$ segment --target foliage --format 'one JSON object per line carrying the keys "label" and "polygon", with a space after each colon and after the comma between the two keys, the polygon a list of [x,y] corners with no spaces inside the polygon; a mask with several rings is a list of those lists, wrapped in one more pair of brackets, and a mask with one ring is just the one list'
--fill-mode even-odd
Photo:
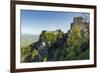
{"label": "foliage", "polygon": [[[42,31],[39,37],[39,40],[36,42],[34,42],[26,47],[22,47],[21,50],[21,61],[24,62],[40,62],[53,61],[57,61],[72,60],[80,60],[89,59],[89,30],[88,28],[84,29],[82,29],[81,31],[80,26],[77,26],[81,23],[76,22],[78,23],[73,23],[73,25],[69,31],[70,32],[67,32],[65,33],[60,30],[52,31]],[[44,43],[45,45],[42,44]]]}
{"label": "foliage", "polygon": [[77,45],[79,42],[81,38],[81,34],[79,26],[75,25],[76,26],[72,27],[72,29],[69,35],[68,36],[68,45],[70,46]]}
{"label": "foliage", "polygon": [[28,57],[31,52],[31,48],[29,47],[25,47],[21,48],[21,60],[22,62],[25,61],[25,57],[26,59],[27,55]]}
{"label": "foliage", "polygon": [[52,42],[50,43],[57,41],[57,39],[62,38],[64,34],[61,30],[59,30],[55,31],[43,32],[42,33],[40,36],[41,40],[47,42]]}
{"label": "foliage", "polygon": [[43,60],[43,62],[45,62],[49,59],[48,58],[46,55]]}
{"label": "foliage", "polygon": [[38,52],[35,48],[32,52],[32,58],[34,59],[37,54],[38,56]]}

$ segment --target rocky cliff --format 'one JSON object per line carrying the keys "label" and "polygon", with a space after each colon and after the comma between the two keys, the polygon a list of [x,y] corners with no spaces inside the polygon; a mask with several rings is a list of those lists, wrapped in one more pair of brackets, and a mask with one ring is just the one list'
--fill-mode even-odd
{"label": "rocky cliff", "polygon": [[28,46],[24,48],[21,48],[21,55],[22,59],[21,57],[22,62],[36,62],[51,61],[57,61],[72,60],[76,60],[89,59],[89,23],[85,22],[83,18],[84,17],[75,17],[73,20],[72,24],[71,22],[71,27],[69,31],[65,33],[59,29],[54,31],[46,31],[46,30],[41,32],[39,39],[37,42],[33,43]]}

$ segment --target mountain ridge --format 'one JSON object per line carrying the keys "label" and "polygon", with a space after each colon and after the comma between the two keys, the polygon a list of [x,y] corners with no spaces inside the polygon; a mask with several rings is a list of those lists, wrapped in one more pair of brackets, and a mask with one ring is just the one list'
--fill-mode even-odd
{"label": "mountain ridge", "polygon": [[65,33],[60,29],[53,31],[45,31],[47,30],[42,31],[39,37],[39,40],[38,41],[31,44],[24,48],[21,48],[21,62],[37,62],[52,61],[57,61],[72,60],[80,60],[89,59],[89,27],[89,23],[85,21],[84,22],[82,17],[74,17],[73,22],[72,24],[71,22],[71,27],[69,31]]}

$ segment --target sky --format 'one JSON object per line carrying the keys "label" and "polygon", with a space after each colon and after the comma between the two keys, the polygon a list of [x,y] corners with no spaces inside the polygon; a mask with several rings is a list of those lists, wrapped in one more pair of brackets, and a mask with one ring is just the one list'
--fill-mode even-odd
{"label": "sky", "polygon": [[73,18],[76,16],[82,16],[83,13],[79,12],[67,12],[53,11],[46,11],[32,10],[21,10],[21,34],[30,34],[37,35],[41,33],[41,31],[45,30],[50,31],[54,31],[58,29],[60,29],[64,32],[66,33],[70,28],[71,23],[73,22]]}

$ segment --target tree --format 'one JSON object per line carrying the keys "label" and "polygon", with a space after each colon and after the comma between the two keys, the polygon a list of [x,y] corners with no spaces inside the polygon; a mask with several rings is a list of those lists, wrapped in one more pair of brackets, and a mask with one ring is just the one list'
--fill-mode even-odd
{"label": "tree", "polygon": [[76,25],[74,26],[73,26],[71,31],[68,36],[68,42],[67,42],[69,46],[73,46],[78,44],[81,38],[81,34],[80,27]]}
{"label": "tree", "polygon": [[79,55],[79,51],[81,43],[81,34],[80,27],[76,24],[75,24],[70,31],[69,35],[68,33],[68,38],[67,42],[68,46],[67,53],[68,53],[67,58],[68,60],[72,60],[77,59],[75,58]]}

